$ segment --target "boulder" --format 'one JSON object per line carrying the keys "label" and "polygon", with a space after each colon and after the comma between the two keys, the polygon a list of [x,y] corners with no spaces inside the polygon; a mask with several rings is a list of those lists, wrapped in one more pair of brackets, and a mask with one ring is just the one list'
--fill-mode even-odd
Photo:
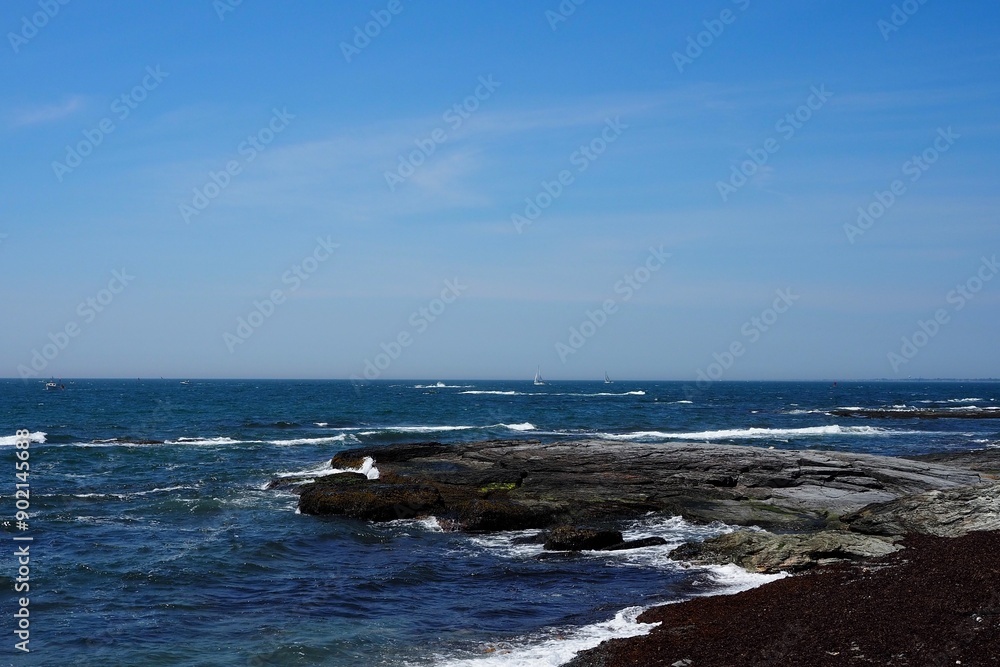
{"label": "boulder", "polygon": [[698,564],[736,564],[749,570],[763,573],[792,572],[845,560],[854,560],[884,556],[901,548],[890,540],[841,531],[821,531],[816,533],[779,535],[764,531],[737,531],[709,539],[702,542],[688,543],[672,551],[671,558],[689,561]]}
{"label": "boulder", "polygon": [[591,529],[568,526],[560,526],[550,531],[547,536],[543,548],[548,551],[568,551],[601,550],[626,543],[620,531]]}
{"label": "boulder", "polygon": [[369,479],[363,474],[348,472],[325,476],[300,488],[299,510],[304,514],[327,515],[338,515],[372,521],[390,521],[427,515],[443,509],[439,492],[432,486],[417,483],[407,484],[391,484]]}

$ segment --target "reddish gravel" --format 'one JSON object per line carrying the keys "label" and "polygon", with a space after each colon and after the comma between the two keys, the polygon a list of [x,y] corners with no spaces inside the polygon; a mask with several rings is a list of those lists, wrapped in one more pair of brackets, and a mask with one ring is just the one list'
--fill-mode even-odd
{"label": "reddish gravel", "polygon": [[781,580],[737,595],[702,598],[650,609],[639,620],[662,623],[647,636],[608,642],[577,657],[570,665],[577,667],[672,666],[698,667],[883,665],[923,667],[1000,665],[1000,531],[974,533],[954,539],[919,536],[906,537],[904,550],[867,564],[836,566]]}

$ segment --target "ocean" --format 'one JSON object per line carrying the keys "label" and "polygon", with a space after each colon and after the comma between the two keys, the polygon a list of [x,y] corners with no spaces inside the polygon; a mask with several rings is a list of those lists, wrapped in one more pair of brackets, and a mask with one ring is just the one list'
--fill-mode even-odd
{"label": "ocean", "polygon": [[[77,380],[51,392],[41,382],[0,381],[0,473],[6,545],[0,563],[4,663],[20,665],[235,665],[556,666],[605,638],[643,633],[633,619],[642,608],[694,596],[739,590],[768,580],[733,568],[690,568],[668,559],[671,547],[732,529],[723,525],[692,525],[676,517],[646,516],[626,525],[626,538],[662,535],[670,544],[646,549],[539,559],[540,546],[516,543],[516,534],[474,535],[443,532],[432,519],[381,524],[299,515],[294,494],[264,488],[275,477],[329,470],[328,459],[345,448],[423,441],[454,443],[494,438],[542,440],[601,439],[612,447],[621,442],[705,442],[899,455],[1000,446],[1000,420],[980,418],[1000,408],[1000,382],[753,383],[603,382],[380,381],[357,387],[346,381]],[[31,431],[28,529],[19,531],[15,518],[15,429]],[[18,599],[30,597],[30,654],[15,650]],[[14,592],[19,578],[15,537],[30,537],[30,592]],[[837,408],[886,408],[893,418],[832,415]],[[915,419],[929,411],[966,418]]]}

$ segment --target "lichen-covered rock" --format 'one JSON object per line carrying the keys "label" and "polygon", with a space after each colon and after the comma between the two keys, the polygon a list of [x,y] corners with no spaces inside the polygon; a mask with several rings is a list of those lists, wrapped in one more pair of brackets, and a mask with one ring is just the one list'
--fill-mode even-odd
{"label": "lichen-covered rock", "polygon": [[845,560],[854,560],[884,556],[902,548],[886,539],[840,531],[821,531],[816,533],[779,535],[764,531],[737,531],[700,542],[684,544],[671,552],[671,558],[689,561],[698,564],[724,564],[733,563],[752,571],[770,573],[799,571],[819,565]]}
{"label": "lichen-covered rock", "polygon": [[856,512],[841,517],[843,522],[849,525],[852,531],[868,535],[899,536],[911,533],[931,535],[942,537],[958,537],[973,531],[1000,530],[1000,482],[987,485],[973,486],[956,489],[940,490],[905,496],[888,502],[869,505]]}

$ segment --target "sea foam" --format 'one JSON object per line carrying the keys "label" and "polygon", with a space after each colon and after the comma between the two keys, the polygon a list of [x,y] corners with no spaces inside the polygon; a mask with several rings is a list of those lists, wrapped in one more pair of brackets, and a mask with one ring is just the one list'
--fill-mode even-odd
{"label": "sea foam", "polygon": [[[45,443],[45,438],[47,434],[44,432],[31,432],[28,437],[30,442],[35,443]],[[0,437],[0,446],[14,446],[19,439],[15,434],[11,436],[4,436]]]}

